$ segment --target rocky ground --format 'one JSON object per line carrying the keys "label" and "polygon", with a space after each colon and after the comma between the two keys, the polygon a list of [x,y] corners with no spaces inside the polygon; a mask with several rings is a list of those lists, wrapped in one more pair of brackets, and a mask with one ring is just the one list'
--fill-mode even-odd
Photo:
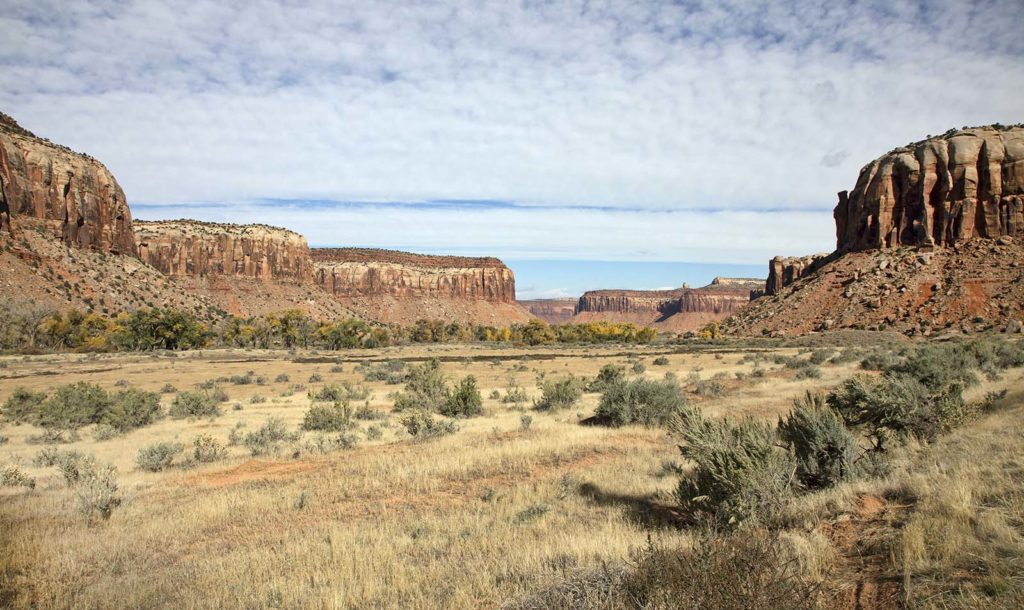
{"label": "rocky ground", "polygon": [[762,297],[724,323],[726,332],[743,335],[780,334],[796,335],[809,332],[843,328],[894,330],[913,336],[951,331],[972,332],[991,330],[1019,332],[1024,313],[1024,248],[1018,239],[1004,237],[997,240],[978,239],[947,248],[901,248],[847,253],[784,288],[777,295]]}

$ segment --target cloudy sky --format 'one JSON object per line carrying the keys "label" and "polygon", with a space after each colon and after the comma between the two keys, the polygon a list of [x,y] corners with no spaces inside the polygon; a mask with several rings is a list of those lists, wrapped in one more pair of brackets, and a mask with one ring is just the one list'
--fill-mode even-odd
{"label": "cloudy sky", "polygon": [[[303,232],[312,245],[352,245],[501,256],[517,270],[523,296],[571,294],[588,287],[651,287],[696,282],[715,272],[763,275],[768,257],[827,251],[835,245],[831,211],[837,191],[853,187],[860,166],[894,147],[957,126],[1024,121],[1024,3],[1019,0],[910,2],[710,1],[419,2],[263,0],[192,2],[0,0],[0,107],[34,132],[98,157],[117,175],[138,218],[181,217],[274,224]],[[586,282],[598,260],[619,262]]]}

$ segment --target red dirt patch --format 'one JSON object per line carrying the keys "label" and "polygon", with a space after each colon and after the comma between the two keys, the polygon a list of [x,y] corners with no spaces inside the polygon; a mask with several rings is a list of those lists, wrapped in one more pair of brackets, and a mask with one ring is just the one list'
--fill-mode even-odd
{"label": "red dirt patch", "polygon": [[840,555],[835,580],[849,584],[832,599],[834,607],[856,610],[886,610],[900,607],[901,585],[890,569],[888,547],[885,540],[892,530],[896,511],[902,507],[890,505],[882,497],[863,495],[858,498],[854,512],[841,517],[821,527],[822,533],[828,537]]}
{"label": "red dirt patch", "polygon": [[269,480],[289,478],[297,474],[309,472],[319,469],[320,465],[315,463],[294,461],[286,462],[272,462],[256,460],[249,460],[228,470],[191,477],[186,481],[192,484],[198,483],[214,487],[222,487],[254,480]]}

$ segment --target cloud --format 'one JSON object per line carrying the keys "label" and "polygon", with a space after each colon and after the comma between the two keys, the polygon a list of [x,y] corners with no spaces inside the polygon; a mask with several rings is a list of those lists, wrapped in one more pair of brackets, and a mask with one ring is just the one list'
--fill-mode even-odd
{"label": "cloud", "polygon": [[[165,2],[7,0],[0,26],[0,106],[35,132],[101,158],[117,176],[132,203],[175,206],[193,201],[231,205],[216,212],[233,221],[292,220],[287,202],[276,211],[252,203],[265,200],[409,201],[425,210],[340,208],[297,213],[318,244],[373,239],[438,245],[439,235],[470,247],[596,253],[605,245],[627,257],[644,251],[709,260],[735,250],[760,257],[770,248],[782,254],[832,239],[827,215],[837,191],[852,187],[861,165],[895,146],[960,125],[1024,119],[1024,38],[1018,35],[1024,7],[1018,0],[907,2],[590,1],[532,2],[211,1]],[[501,200],[535,208],[473,213],[446,211],[436,200]],[[720,219],[734,213],[742,241]],[[760,230],[745,220],[781,219]],[[794,213],[742,216],[781,209]],[[357,223],[325,227],[318,222]]]}

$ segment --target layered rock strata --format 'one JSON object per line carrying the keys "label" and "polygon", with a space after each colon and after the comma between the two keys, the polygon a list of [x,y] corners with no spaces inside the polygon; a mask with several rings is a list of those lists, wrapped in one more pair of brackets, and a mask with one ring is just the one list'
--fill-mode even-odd
{"label": "layered rock strata", "polygon": [[818,265],[829,257],[825,253],[802,257],[788,257],[776,256],[769,263],[769,273],[764,290],[764,294],[769,296],[779,293],[783,288],[816,269]]}
{"label": "layered rock strata", "polygon": [[850,251],[905,246],[950,246],[976,237],[991,238],[1024,236],[1024,125],[1010,127],[992,126],[956,130],[899,148],[873,161],[863,168],[852,192],[839,192],[839,201],[834,211],[837,234],[837,251]]}
{"label": "layered rock strata", "polygon": [[519,305],[526,309],[530,314],[550,324],[563,324],[571,321],[574,315],[578,299],[572,298],[559,298],[557,299],[546,299],[524,300],[518,301]]}
{"label": "layered rock strata", "polygon": [[169,221],[136,221],[135,236],[140,258],[164,274],[175,278],[228,276],[260,280],[301,284],[310,283],[312,278],[312,263],[308,246],[304,237],[289,230],[261,225],[242,225],[200,222],[191,220]]}
{"label": "layered rock strata", "polygon": [[114,177],[102,163],[88,156],[39,138],[19,126],[13,119],[0,113],[0,181],[13,227],[17,227],[20,218],[42,221],[50,232],[68,246],[106,251],[120,254],[135,255],[136,251],[131,214],[124,193]]}
{"label": "layered rock strata", "polygon": [[347,248],[312,249],[315,282],[326,291],[338,297],[388,296],[393,297],[434,297],[515,304],[515,280],[513,272],[497,258],[487,257],[474,258],[466,257],[421,255],[387,250]]}

